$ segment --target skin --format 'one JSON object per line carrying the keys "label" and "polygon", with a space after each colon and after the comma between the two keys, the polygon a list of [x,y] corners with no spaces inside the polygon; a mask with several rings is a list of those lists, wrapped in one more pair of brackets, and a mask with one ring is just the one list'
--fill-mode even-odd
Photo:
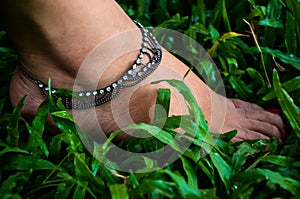
{"label": "skin", "polygon": [[[124,32],[135,30],[136,37],[131,43],[140,44],[139,31],[136,26],[115,1],[107,0],[89,0],[88,2],[80,0],[69,1],[65,0],[54,0],[50,1],[38,0],[23,1],[13,0],[2,0],[0,4],[2,24],[18,52],[20,57],[20,62],[39,79],[45,82],[51,77],[53,87],[72,89],[78,71],[91,51],[99,44],[104,43],[107,39]],[[236,99],[228,99],[215,93],[191,71],[184,81],[190,88],[203,112],[211,130],[215,132],[222,133],[237,129],[238,133],[234,141],[261,139],[267,139],[273,136],[280,138],[280,133],[284,131],[284,126],[281,118],[277,115],[267,112],[259,106]],[[124,121],[121,126],[117,120],[123,120],[119,118],[128,107],[133,122],[150,122],[152,116],[151,111],[155,102],[157,89],[167,85],[153,85],[148,83],[154,80],[163,79],[182,78],[188,69],[186,65],[164,50],[161,66],[145,81],[131,90],[122,90],[122,97],[118,97],[119,102],[119,109],[113,109],[113,103],[107,103],[95,108],[95,115],[91,114],[89,110],[73,111],[72,114],[80,113],[76,119],[80,123],[82,128],[96,137],[99,123],[105,134],[109,134],[132,121]],[[17,67],[12,78],[10,88],[10,97],[14,107],[23,96],[27,94],[27,99],[22,113],[28,118],[32,118],[43,99],[37,87],[20,73]],[[110,84],[121,76],[131,65],[136,58],[138,51],[134,51],[121,54],[108,65],[98,67],[106,69],[101,77],[93,77],[93,72],[97,69],[92,66],[82,74],[87,79],[96,79],[99,87]],[[169,115],[176,115],[185,113],[182,100],[175,91],[172,91],[171,104]],[[97,59],[102,60],[110,56],[109,48],[106,52],[97,54]],[[224,109],[224,118],[212,111],[213,107],[217,109]],[[79,90],[87,87],[88,82],[82,81],[77,84]],[[129,102],[129,104],[122,103],[121,99]],[[167,71],[173,71],[170,75]]]}

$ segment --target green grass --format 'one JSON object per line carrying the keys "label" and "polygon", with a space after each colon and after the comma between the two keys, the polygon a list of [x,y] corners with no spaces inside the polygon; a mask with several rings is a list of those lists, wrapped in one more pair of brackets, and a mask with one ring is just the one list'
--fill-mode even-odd
{"label": "green grass", "polygon": [[[114,153],[115,147],[109,143],[119,132],[114,133],[107,142],[96,145],[93,155],[86,150],[77,133],[76,125],[60,103],[54,103],[50,97],[42,104],[32,123],[28,123],[20,114],[23,101],[14,109],[11,107],[8,96],[8,86],[13,69],[17,64],[17,56],[5,36],[5,32],[0,32],[0,82],[0,198],[146,198],[300,198],[300,108],[300,80],[299,76],[300,64],[300,3],[294,0],[244,1],[223,0],[173,1],[162,1],[139,0],[131,3],[127,1],[119,1],[123,8],[132,18],[137,19],[145,25],[172,29],[186,34],[201,44],[211,55],[217,65],[223,78],[228,96],[238,98],[257,103],[267,109],[281,108],[282,116],[288,127],[287,137],[283,144],[278,144],[277,139],[249,141],[234,144],[230,141],[236,132],[230,132],[217,138],[208,129],[199,107],[185,85],[178,81],[169,81],[168,83],[180,90],[190,108],[189,115],[167,118],[163,130],[157,127],[161,119],[157,113],[156,121],[151,124],[139,124],[128,127],[151,134],[152,138],[142,139],[134,138],[120,142],[119,146],[134,152],[147,152],[156,150],[167,144],[175,151],[182,152],[182,143],[190,140],[191,146],[175,162],[163,168],[150,172],[141,173],[117,171],[114,162],[104,164],[96,159]],[[125,166],[138,160],[140,170],[156,167],[159,162],[148,158],[130,159],[126,157],[119,157],[118,165]],[[49,112],[61,132],[58,136],[50,136],[44,129],[45,120]],[[169,97],[169,90],[159,90],[157,102],[168,109]],[[252,24],[261,50],[257,47],[249,26],[242,20],[244,19]],[[186,131],[186,135],[177,135],[174,129],[180,125]],[[213,79],[214,75],[209,67],[201,72]],[[248,35],[237,37],[237,33]],[[210,152],[205,156],[201,156],[204,152]]]}

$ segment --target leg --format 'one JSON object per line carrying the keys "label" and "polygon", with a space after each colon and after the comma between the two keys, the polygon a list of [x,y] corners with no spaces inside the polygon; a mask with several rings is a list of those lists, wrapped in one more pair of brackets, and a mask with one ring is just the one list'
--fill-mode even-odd
{"label": "leg", "polygon": [[[129,30],[138,29],[135,25],[114,1],[106,0],[93,0],[86,2],[76,0],[71,3],[65,0],[51,1],[33,0],[29,2],[20,2],[16,0],[3,0],[1,4],[3,18],[8,20],[3,22],[20,55],[20,59],[24,65],[42,81],[47,82],[48,77],[52,77],[53,87],[72,89],[79,67],[89,52],[98,44],[113,36]],[[284,125],[279,116],[268,113],[258,106],[237,100],[227,99],[214,93],[194,74],[190,73],[185,81],[194,93],[212,130],[220,133],[235,129],[239,130],[236,140],[267,138],[273,136],[279,137]],[[11,99],[14,106],[26,93],[29,97],[23,110],[25,114],[32,116],[43,99],[38,90],[33,84],[23,77],[17,68],[11,83]],[[131,107],[130,112],[135,122],[149,122],[149,111],[155,102],[157,86],[146,85],[140,89],[130,98]],[[137,52],[131,52],[121,56],[108,67],[99,81],[99,85],[108,85],[127,70],[135,59]],[[105,132],[109,133],[118,129],[119,127],[114,120],[110,102],[96,108],[98,119]],[[185,65],[166,51],[164,50],[162,64],[168,66],[179,75],[183,76],[188,69]],[[226,114],[224,127],[220,128],[214,125],[217,115],[211,115],[212,104],[219,106],[223,101],[226,105]],[[178,110],[178,100],[172,98],[170,114],[180,114],[182,110]],[[104,59],[108,54],[100,54],[99,60]],[[88,70],[86,76],[91,76]],[[18,32],[22,32],[21,37]],[[140,38],[136,38],[138,43]]]}

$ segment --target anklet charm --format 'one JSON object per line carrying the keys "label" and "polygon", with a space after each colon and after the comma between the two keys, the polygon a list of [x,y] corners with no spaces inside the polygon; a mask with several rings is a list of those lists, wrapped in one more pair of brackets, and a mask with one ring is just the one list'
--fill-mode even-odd
{"label": "anklet charm", "polygon": [[[118,96],[124,87],[131,87],[137,84],[146,78],[153,73],[160,63],[162,58],[162,51],[160,46],[155,37],[137,21],[134,21],[139,28],[141,32],[142,36],[142,42],[140,51],[136,59],[129,70],[122,75],[118,80],[110,85],[100,89],[94,90],[74,92],[82,99],[75,99],[71,97],[63,96],[55,93],[59,89],[51,88],[52,92],[52,96],[55,101],[61,98],[63,105],[68,109],[82,109],[94,107],[103,104],[112,100]],[[21,64],[20,68],[23,74],[31,81],[37,85],[39,89],[41,94],[44,98],[48,98],[49,92],[48,85],[43,82],[39,80],[27,69]],[[148,57],[148,60],[145,64],[142,60],[146,57]]]}

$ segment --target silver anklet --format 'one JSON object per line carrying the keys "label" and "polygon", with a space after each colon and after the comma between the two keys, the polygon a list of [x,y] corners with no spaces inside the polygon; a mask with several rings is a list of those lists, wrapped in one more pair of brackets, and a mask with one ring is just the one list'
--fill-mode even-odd
{"label": "silver anklet", "polygon": [[[142,35],[142,42],[140,52],[137,57],[134,63],[129,70],[122,75],[117,81],[106,87],[101,89],[85,91],[75,92],[79,97],[81,99],[77,99],[67,96],[60,95],[55,91],[59,90],[55,88],[51,88],[52,96],[56,102],[61,97],[62,102],[67,109],[82,109],[94,107],[103,104],[112,100],[117,97],[120,93],[123,87],[131,87],[137,84],[143,80],[148,76],[153,73],[160,63],[162,58],[162,51],[160,46],[155,37],[146,29],[138,22],[134,21],[141,31]],[[49,92],[48,85],[43,82],[39,80],[27,69],[21,65],[20,68],[23,74],[31,81],[35,83],[38,87],[42,96],[47,99]],[[148,62],[144,63],[143,60],[144,57],[148,57]]]}

